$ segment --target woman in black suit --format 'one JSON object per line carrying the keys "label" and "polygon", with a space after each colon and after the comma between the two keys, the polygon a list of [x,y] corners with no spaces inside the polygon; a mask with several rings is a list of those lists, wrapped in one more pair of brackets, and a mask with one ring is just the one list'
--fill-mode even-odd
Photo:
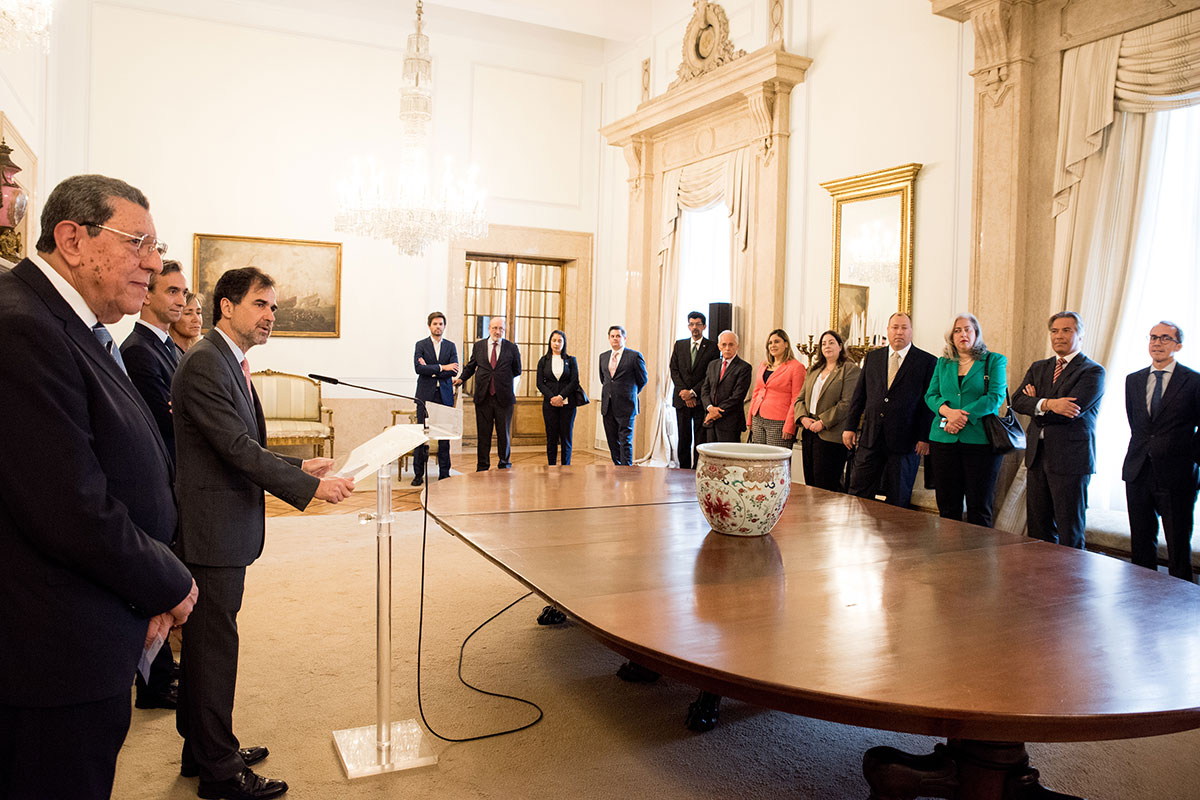
{"label": "woman in black suit", "polygon": [[538,389],[543,395],[543,416],[546,430],[548,463],[555,466],[560,442],[562,455],[561,463],[569,466],[571,457],[573,425],[577,409],[570,399],[579,388],[579,372],[575,358],[567,354],[565,333],[556,329],[551,333],[547,353],[539,360],[536,371]]}

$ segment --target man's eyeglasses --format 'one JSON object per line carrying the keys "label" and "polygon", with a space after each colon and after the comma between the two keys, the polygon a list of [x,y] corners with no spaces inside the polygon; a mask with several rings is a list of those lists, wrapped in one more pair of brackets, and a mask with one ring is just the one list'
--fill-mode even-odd
{"label": "man's eyeglasses", "polygon": [[83,226],[97,228],[127,237],[135,244],[138,254],[144,257],[152,250],[156,251],[160,257],[167,253],[168,247],[166,243],[148,234],[135,235],[100,224],[82,222]]}
{"label": "man's eyeglasses", "polygon": [[1161,342],[1167,344],[1178,343],[1178,340],[1169,335],[1161,335],[1149,334],[1147,339],[1151,342]]}

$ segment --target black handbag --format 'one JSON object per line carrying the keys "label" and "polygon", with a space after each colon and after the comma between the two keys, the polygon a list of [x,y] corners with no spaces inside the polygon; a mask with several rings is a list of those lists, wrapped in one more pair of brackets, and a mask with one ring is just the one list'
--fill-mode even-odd
{"label": "black handbag", "polygon": [[590,400],[586,392],[581,386],[577,386],[568,399],[570,405],[575,406],[581,406],[589,404]]}
{"label": "black handbag", "polygon": [[[997,414],[990,414],[982,417],[982,424],[993,451],[999,454],[1004,454],[1017,450],[1022,450],[1026,448],[1026,437],[1025,432],[1009,403],[1009,396],[1006,390],[1005,401],[1005,414],[1001,416]],[[985,372],[984,376],[985,394],[987,393],[990,381],[989,371],[991,354],[990,352],[985,360]]]}

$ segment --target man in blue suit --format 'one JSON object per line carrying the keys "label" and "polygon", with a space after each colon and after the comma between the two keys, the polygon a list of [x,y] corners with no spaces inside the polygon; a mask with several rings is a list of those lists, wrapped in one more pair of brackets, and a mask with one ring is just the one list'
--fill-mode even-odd
{"label": "man in blue suit", "polygon": [[95,174],[64,179],[51,193],[43,209],[37,250],[0,278],[0,384],[13,423],[0,438],[0,797],[13,800],[105,800],[110,797],[117,756],[130,725],[130,682],[145,644],[187,620],[196,599],[196,583],[169,546],[177,527],[173,467],[152,414],[128,378],[106,326],[140,310],[151,274],[160,272],[162,251],[144,194],[122,181]]}
{"label": "man in blue suit", "polygon": [[1105,369],[1081,352],[1083,322],[1075,311],[1055,313],[1049,320],[1050,341],[1055,356],[1033,363],[1011,399],[1013,410],[1031,417],[1025,456],[1027,471],[1027,524],[1030,537],[1079,549],[1084,548],[1087,495],[1091,474],[1095,472],[1095,423],[1105,384]]}
{"label": "man in blue suit", "polygon": [[[415,396],[421,400],[447,406],[454,406],[454,393],[453,380],[459,371],[457,351],[454,342],[442,339],[446,322],[444,314],[435,310],[427,318],[430,336],[415,343],[414,368],[418,376]],[[414,473],[413,486],[420,486],[424,479],[430,447],[426,444],[421,446],[414,452]],[[439,479],[447,478],[451,475],[450,442],[443,440],[438,443]],[[424,423],[426,416],[425,407],[418,403],[418,421]]]}
{"label": "man in blue suit", "polygon": [[1157,571],[1159,519],[1167,546],[1169,574],[1192,582],[1191,546],[1197,491],[1197,465],[1200,461],[1200,374],[1176,361],[1175,355],[1182,347],[1183,331],[1172,322],[1162,321],[1150,329],[1148,350],[1153,364],[1126,376],[1125,401],[1131,436],[1123,467],[1131,535],[1131,562]]}
{"label": "man in blue suit", "polygon": [[[181,354],[168,332],[170,325],[181,318],[185,306],[186,284],[179,261],[164,261],[161,275],[150,274],[148,291],[138,319],[132,331],[122,344],[120,350],[128,375],[152,413],[173,465],[175,462],[175,440],[170,401],[171,382]],[[177,689],[175,685],[176,663],[168,640],[162,646],[151,665],[148,682],[140,673],[136,676],[136,706],[143,709],[154,708],[174,709],[177,705]]]}
{"label": "man in blue suit", "polygon": [[621,325],[614,325],[609,327],[608,336],[611,347],[610,353],[601,355],[599,361],[599,371],[602,388],[601,399],[601,409],[604,427],[613,463],[617,465],[632,465],[632,444],[634,420],[639,411],[638,394],[647,382],[647,369],[641,352],[625,348],[626,331]]}

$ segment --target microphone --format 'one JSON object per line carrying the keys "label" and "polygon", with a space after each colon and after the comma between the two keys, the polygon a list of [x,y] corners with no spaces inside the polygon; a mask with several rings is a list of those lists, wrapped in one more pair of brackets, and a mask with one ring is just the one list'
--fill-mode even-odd
{"label": "microphone", "polygon": [[337,378],[313,373],[308,373],[308,377],[314,380],[335,385],[341,385],[366,391],[407,400],[411,400],[415,402],[422,417],[427,417],[425,400],[412,396],[395,393],[372,387],[359,385],[343,381]]}
{"label": "microphone", "polygon": [[317,381],[336,385],[341,382],[336,378],[320,375],[319,374],[309,373],[308,376],[309,378]]}

